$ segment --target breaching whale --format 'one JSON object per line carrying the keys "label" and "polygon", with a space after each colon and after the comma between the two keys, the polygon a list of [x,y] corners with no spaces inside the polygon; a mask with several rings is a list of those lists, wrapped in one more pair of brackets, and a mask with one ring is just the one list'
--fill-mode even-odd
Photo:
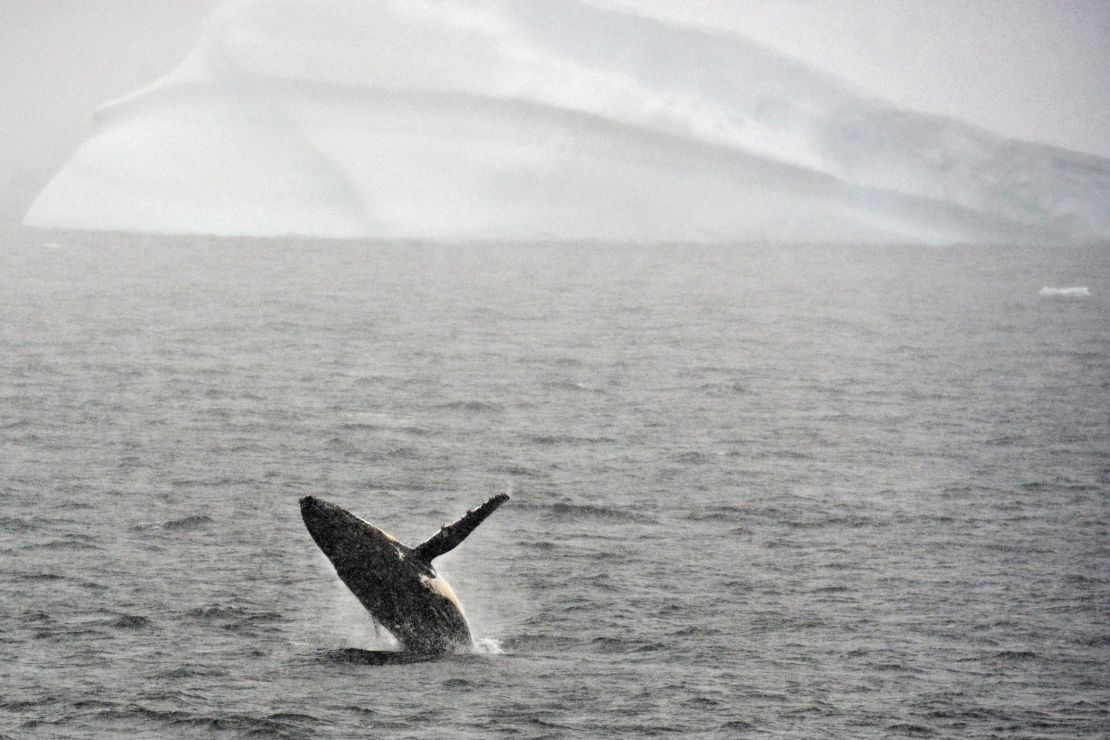
{"label": "breaching whale", "polygon": [[452,524],[444,526],[436,534],[415,548],[411,548],[369,523],[335,504],[310,496],[300,499],[301,514],[309,533],[334,566],[339,577],[377,621],[399,640],[405,650],[426,653],[438,653],[469,649],[472,644],[470,629],[457,598],[448,584],[436,571],[432,563],[433,559],[455,548],[483,521],[510,497],[505,493],[490,499]]}

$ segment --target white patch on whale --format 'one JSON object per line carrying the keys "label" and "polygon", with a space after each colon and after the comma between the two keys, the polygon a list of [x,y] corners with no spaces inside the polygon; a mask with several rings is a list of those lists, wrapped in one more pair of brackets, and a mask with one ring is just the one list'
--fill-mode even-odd
{"label": "white patch on whale", "polygon": [[429,577],[421,574],[420,579],[423,585],[431,591],[438,594],[451,602],[464,614],[461,604],[447,581],[437,574],[435,577]]}

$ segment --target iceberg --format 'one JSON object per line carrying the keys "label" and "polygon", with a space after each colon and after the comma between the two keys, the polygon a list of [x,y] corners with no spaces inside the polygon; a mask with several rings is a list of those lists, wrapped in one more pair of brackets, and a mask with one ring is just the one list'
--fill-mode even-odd
{"label": "iceberg", "polygon": [[1044,296],[1090,297],[1090,293],[1089,288],[1085,286],[1061,287],[1055,287],[1045,286],[1040,289],[1039,295]]}
{"label": "iceberg", "polygon": [[242,0],[224,5],[210,18],[199,44],[171,74],[145,89],[104,106],[98,113],[99,129],[51,180],[26,213],[25,223],[33,227],[227,235],[466,240],[554,240],[956,243],[960,242],[1070,243],[1110,239],[1110,160],[1033,143],[1011,141],[952,119],[906,111],[859,94],[847,84],[735,35],[690,28],[580,0]]}

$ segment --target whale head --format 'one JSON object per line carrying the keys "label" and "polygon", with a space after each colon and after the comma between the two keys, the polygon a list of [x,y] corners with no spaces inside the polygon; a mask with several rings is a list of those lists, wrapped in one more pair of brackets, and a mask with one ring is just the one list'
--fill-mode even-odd
{"label": "whale head", "polygon": [[407,554],[408,548],[390,535],[339,506],[312,496],[305,496],[300,501],[301,514],[307,529],[315,542],[338,570],[372,570],[399,565]]}

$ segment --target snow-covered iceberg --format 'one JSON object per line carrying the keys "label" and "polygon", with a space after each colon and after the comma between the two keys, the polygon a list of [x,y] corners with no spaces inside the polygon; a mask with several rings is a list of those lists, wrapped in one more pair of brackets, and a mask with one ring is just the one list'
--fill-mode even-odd
{"label": "snow-covered iceberg", "polygon": [[1041,145],[1010,141],[950,119],[904,111],[860,95],[843,83],[733,35],[715,34],[572,0],[243,0],[224,6],[211,18],[200,44],[176,70],[156,84],[100,110],[100,127],[34,201],[25,223],[48,227],[229,235],[533,240],[537,239],[983,242],[1070,242],[1110,238],[1110,160]]}

